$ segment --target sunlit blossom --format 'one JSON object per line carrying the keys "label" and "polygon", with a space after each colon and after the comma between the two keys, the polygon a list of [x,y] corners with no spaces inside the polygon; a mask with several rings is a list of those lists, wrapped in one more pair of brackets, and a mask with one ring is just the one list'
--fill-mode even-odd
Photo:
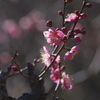
{"label": "sunlit blossom", "polygon": [[77,53],[80,47],[79,45],[75,45],[77,46],[73,46],[70,51],[69,50],[66,54],[65,52],[64,60],[66,61],[69,60],[67,59],[72,60]]}
{"label": "sunlit blossom", "polygon": [[[43,48],[43,51],[41,51],[41,55],[42,63],[46,64],[44,65],[48,67],[54,58],[55,57],[51,56],[49,51],[45,45]],[[55,60],[51,67],[50,68],[51,71],[55,70],[57,67],[60,60],[60,56],[58,56]]]}
{"label": "sunlit blossom", "polygon": [[60,71],[58,67],[56,70],[51,72],[50,79],[54,81],[55,83],[59,83],[59,75]]}
{"label": "sunlit blossom", "polygon": [[53,27],[52,27],[47,30],[49,31],[45,31],[43,32],[44,36],[47,40],[48,44],[53,45],[53,44],[58,45],[59,45],[61,40],[63,39],[64,33],[62,31],[54,29]]}
{"label": "sunlit blossom", "polygon": [[73,13],[69,14],[68,13],[66,20],[65,18],[65,22],[75,22],[77,20],[78,16],[77,14]]}
{"label": "sunlit blossom", "polygon": [[71,81],[69,75],[65,75],[67,74],[64,72],[62,74],[61,84],[61,88],[65,90],[67,90],[67,91],[72,89],[72,86]]}

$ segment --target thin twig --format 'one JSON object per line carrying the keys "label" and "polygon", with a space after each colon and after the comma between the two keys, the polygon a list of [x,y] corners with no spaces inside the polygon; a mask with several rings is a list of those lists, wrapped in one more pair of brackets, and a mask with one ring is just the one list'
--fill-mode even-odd
{"label": "thin twig", "polygon": [[[53,100],[55,100],[57,91],[60,85],[60,82],[56,85],[53,96]],[[59,81],[60,81],[60,80],[59,79]]]}
{"label": "thin twig", "polygon": [[65,0],[63,1],[64,5],[63,3],[64,7],[63,5],[63,11],[62,22],[62,26],[64,27],[65,26],[64,21],[65,13],[65,9],[66,5]]}
{"label": "thin twig", "polygon": [[[16,73],[9,75],[7,76],[10,77],[20,74],[18,70]],[[23,71],[27,70],[27,67],[20,69],[21,72],[25,72]]]}
{"label": "thin twig", "polygon": [[14,61],[17,56],[17,50],[15,50],[14,55],[12,59],[11,64],[7,67],[9,67],[6,71],[6,79],[7,79],[11,69],[12,64],[13,66]]}
{"label": "thin twig", "polygon": [[33,78],[25,74],[24,75],[20,69],[19,64],[17,64],[14,60],[14,62],[18,68],[19,69],[19,73],[23,76],[29,79],[33,80]]}

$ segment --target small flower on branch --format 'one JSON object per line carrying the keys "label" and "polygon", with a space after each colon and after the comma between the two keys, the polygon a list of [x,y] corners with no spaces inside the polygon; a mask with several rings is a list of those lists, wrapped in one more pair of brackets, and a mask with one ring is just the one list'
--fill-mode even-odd
{"label": "small flower on branch", "polygon": [[[43,51],[41,51],[41,58],[42,56],[41,60],[42,58],[42,63],[44,63],[46,67],[47,66],[48,67],[54,58],[54,56],[51,56],[51,55],[47,47],[45,45],[43,48]],[[56,59],[55,60],[55,61],[50,68],[51,71],[54,71],[57,67],[60,60],[60,56],[58,55]]]}
{"label": "small flower on branch", "polygon": [[62,31],[54,29],[53,27],[52,27],[47,30],[49,31],[45,31],[43,32],[44,36],[47,40],[48,44],[53,45],[53,44],[58,45],[59,45],[62,39],[63,39],[64,33]]}
{"label": "small flower on branch", "polygon": [[69,50],[66,54],[65,52],[64,60],[66,61],[69,60],[67,59],[72,60],[77,53],[80,47],[79,45],[75,45],[77,46],[73,46],[70,51]]}
{"label": "small flower on branch", "polygon": [[76,13],[67,14],[66,18],[65,19],[65,24],[71,22],[76,22],[78,18],[81,19],[81,18],[84,19],[88,16],[87,15],[83,13],[79,14],[79,12],[77,10],[73,11]]}
{"label": "small flower on branch", "polygon": [[67,74],[64,72],[62,74],[61,84],[61,88],[67,91],[72,89],[72,86],[71,81],[69,75],[65,75]]}
{"label": "small flower on branch", "polygon": [[57,69],[51,72],[50,79],[53,80],[57,85],[59,82],[59,75],[60,71],[58,67]]}
{"label": "small flower on branch", "polygon": [[65,23],[74,22],[77,20],[78,16],[76,13],[70,13],[72,14],[68,14],[66,17],[68,18],[65,18]]}

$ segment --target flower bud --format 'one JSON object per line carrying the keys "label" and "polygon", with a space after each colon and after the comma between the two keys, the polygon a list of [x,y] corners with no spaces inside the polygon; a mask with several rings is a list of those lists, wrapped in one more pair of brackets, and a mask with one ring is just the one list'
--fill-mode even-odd
{"label": "flower bud", "polygon": [[67,37],[68,36],[64,35],[62,40],[67,40]]}
{"label": "flower bud", "polygon": [[59,15],[63,16],[63,13],[60,9],[58,12]]}
{"label": "flower bud", "polygon": [[52,21],[50,20],[48,20],[46,25],[49,27],[52,27]]}
{"label": "flower bud", "polygon": [[82,41],[81,40],[80,37],[75,36],[74,39],[74,41],[78,43]]}
{"label": "flower bud", "polygon": [[61,29],[63,33],[66,33],[67,31],[66,27],[62,27]]}
{"label": "flower bud", "polygon": [[19,69],[15,66],[11,66],[11,69],[14,71],[19,71]]}
{"label": "flower bud", "polygon": [[74,13],[78,15],[79,15],[79,14],[78,10],[75,10]]}
{"label": "flower bud", "polygon": [[78,43],[81,42],[82,36],[84,35],[80,34],[78,34],[74,36],[74,41]]}
{"label": "flower bud", "polygon": [[92,6],[92,4],[90,3],[86,3],[86,5],[85,5],[87,8],[91,8]]}
{"label": "flower bud", "polygon": [[65,66],[66,67],[64,64],[62,67],[61,65],[61,71],[65,70]]}
{"label": "flower bud", "polygon": [[86,14],[82,13],[81,12],[80,16],[83,20],[84,19],[88,16]]}

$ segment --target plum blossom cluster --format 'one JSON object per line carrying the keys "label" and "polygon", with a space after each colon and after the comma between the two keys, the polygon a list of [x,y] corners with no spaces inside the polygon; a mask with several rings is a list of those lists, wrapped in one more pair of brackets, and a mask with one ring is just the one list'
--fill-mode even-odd
{"label": "plum blossom cluster", "polygon": [[[62,76],[61,77],[62,77],[61,80],[62,89],[69,90],[72,88],[71,82],[69,76],[65,74],[67,73],[63,72],[62,71],[62,67],[61,69],[59,68],[60,56],[58,55],[54,62],[49,69],[50,71],[51,69],[51,73],[50,78],[57,84],[58,84],[60,80],[60,72]],[[48,49],[47,50],[47,46],[46,48],[44,45],[43,50],[41,53],[42,58],[42,62],[44,63],[46,67],[48,67],[54,58],[53,55],[52,57]]]}
{"label": "plum blossom cluster", "polygon": [[[60,58],[60,53],[63,49],[67,49],[66,50],[65,54],[63,58],[65,61],[72,60],[73,60],[74,56],[78,53],[80,46],[81,45],[74,45],[74,46],[70,48],[71,47],[66,47],[66,43],[67,44],[69,39],[71,39],[75,41],[73,42],[80,43],[82,40],[82,38],[85,33],[86,33],[84,29],[85,28],[78,28],[76,29],[75,27],[78,22],[78,20],[87,18],[87,16],[84,12],[83,14],[83,9],[86,8],[90,8],[93,6],[89,3],[85,1],[87,0],[84,0],[83,3],[82,8],[79,10],[81,11],[75,10],[74,13],[67,14],[67,15],[68,16],[64,17],[65,16],[65,12],[61,10],[58,11],[58,14],[63,17],[62,18],[63,23],[62,28],[54,28],[53,25],[52,21],[50,20],[47,21],[47,26],[49,27],[48,31],[44,31],[43,34],[49,45],[54,47],[54,50],[51,54],[49,51],[47,47],[45,46],[44,45],[42,52],[41,50],[41,55],[42,63],[44,63],[45,67],[51,71],[50,79],[54,81],[54,83],[59,84],[59,83],[61,84],[61,88],[65,90],[67,90],[67,91],[72,89],[72,85],[70,77],[64,70],[65,69],[65,65],[61,65]],[[68,30],[67,28],[67,24],[72,22],[73,26],[72,28]],[[70,3],[74,0],[65,0],[65,6],[68,3]],[[45,69],[43,73],[47,72],[45,71]]]}

